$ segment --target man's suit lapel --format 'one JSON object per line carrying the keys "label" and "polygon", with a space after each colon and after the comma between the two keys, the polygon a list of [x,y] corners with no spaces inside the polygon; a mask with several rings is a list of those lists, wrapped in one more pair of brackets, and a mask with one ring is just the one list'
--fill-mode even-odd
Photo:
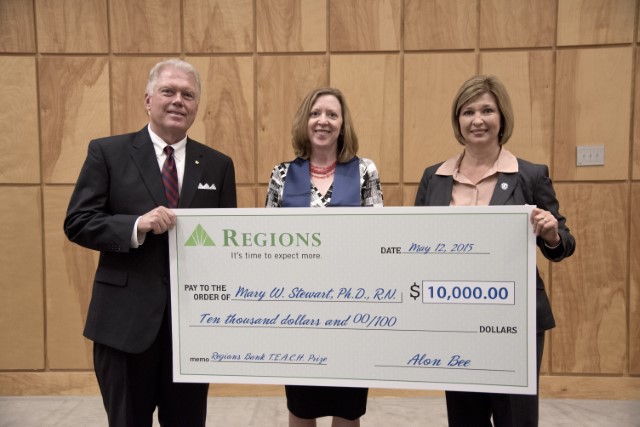
{"label": "man's suit lapel", "polygon": [[131,156],[138,169],[143,182],[150,194],[154,202],[158,206],[168,206],[167,199],[165,194],[160,171],[156,156],[150,136],[146,126],[134,136],[132,147]]}
{"label": "man's suit lapel", "polygon": [[179,208],[187,208],[189,207],[199,185],[204,165],[204,157],[202,149],[195,141],[188,139],[186,146],[186,156],[185,160],[183,180],[180,197]]}

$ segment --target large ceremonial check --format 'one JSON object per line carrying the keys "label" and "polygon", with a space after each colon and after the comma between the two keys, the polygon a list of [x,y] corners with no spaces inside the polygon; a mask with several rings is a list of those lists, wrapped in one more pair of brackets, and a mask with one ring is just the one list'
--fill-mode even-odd
{"label": "large ceremonial check", "polygon": [[178,221],[170,236],[171,288],[174,361],[174,380],[184,382],[316,385],[472,391],[529,394],[536,393],[535,302],[535,239],[529,219],[533,206],[496,206],[488,207],[463,207],[219,209],[176,210]]}

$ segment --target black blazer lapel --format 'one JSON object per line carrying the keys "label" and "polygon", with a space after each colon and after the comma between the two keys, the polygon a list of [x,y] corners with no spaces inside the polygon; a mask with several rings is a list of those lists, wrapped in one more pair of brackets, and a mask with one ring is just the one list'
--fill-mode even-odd
{"label": "black blazer lapel", "polygon": [[453,184],[453,180],[452,176],[443,176],[434,174],[431,179],[431,183],[429,184],[432,190],[430,195],[428,195],[427,200],[429,201],[429,205],[434,206],[449,206],[451,202],[451,197]]}
{"label": "black blazer lapel", "polygon": [[186,146],[186,154],[183,179],[179,203],[179,208],[188,208],[190,205],[197,190],[202,174],[205,159],[204,154],[199,144],[188,138]]}
{"label": "black blazer lapel", "polygon": [[511,197],[516,188],[517,182],[517,173],[499,173],[497,182],[491,199],[489,205],[499,205],[514,204],[512,203],[506,203]]}
{"label": "black blazer lapel", "polygon": [[138,169],[143,182],[148,190],[151,197],[157,206],[167,206],[168,202],[164,190],[161,174],[152,142],[146,127],[135,135],[132,145],[131,154],[132,159]]}

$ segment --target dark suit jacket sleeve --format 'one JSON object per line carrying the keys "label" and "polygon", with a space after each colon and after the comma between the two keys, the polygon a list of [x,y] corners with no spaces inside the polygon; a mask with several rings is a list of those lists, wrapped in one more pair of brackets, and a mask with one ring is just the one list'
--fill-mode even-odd
{"label": "dark suit jacket sleeve", "polygon": [[128,252],[133,228],[138,215],[120,214],[113,213],[108,211],[108,201],[110,189],[109,166],[105,158],[102,145],[106,140],[93,140],[89,145],[87,156],[72,194],[64,223],[64,231],[70,241],[91,249],[101,251]]}
{"label": "dark suit jacket sleeve", "polygon": [[526,191],[530,191],[531,200],[526,202],[535,205],[540,208],[548,211],[555,217],[558,222],[558,232],[562,243],[556,248],[552,249],[548,247],[540,237],[537,238],[537,244],[544,256],[551,261],[557,262],[573,254],[575,247],[575,240],[566,224],[566,218],[559,212],[559,203],[549,175],[549,168],[545,165],[535,165],[527,162],[519,161],[520,175],[525,183]]}
{"label": "dark suit jacket sleeve", "polygon": [[226,170],[224,176],[224,182],[223,187],[221,193],[220,208],[236,208],[237,206],[236,181],[235,183],[235,171],[233,161],[229,158],[227,158],[226,166]]}

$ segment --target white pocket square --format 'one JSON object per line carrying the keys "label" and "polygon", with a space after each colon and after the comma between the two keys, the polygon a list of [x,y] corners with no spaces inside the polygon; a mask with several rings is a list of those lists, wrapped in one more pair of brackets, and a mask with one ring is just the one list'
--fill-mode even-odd
{"label": "white pocket square", "polygon": [[216,190],[216,188],[215,184],[207,184],[199,183],[198,188],[198,189],[207,190]]}

